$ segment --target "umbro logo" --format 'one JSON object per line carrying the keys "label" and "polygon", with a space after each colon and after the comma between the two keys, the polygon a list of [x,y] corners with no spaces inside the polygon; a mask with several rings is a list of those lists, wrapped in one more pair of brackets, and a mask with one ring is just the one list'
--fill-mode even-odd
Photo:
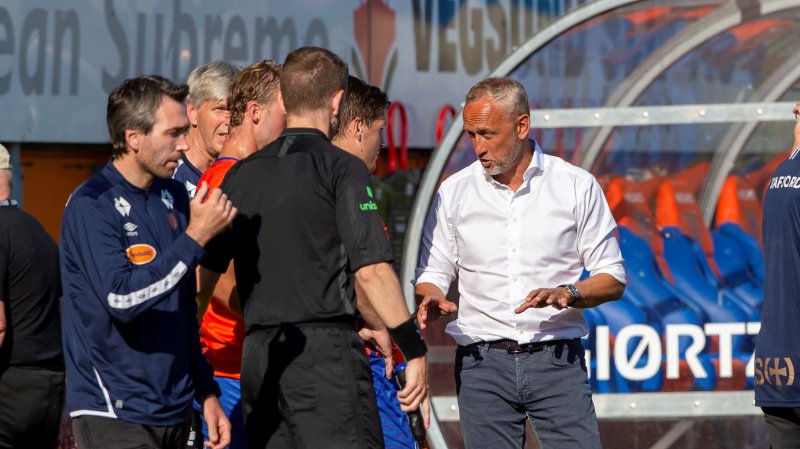
{"label": "umbro logo", "polygon": [[136,231],[138,227],[135,223],[128,222],[122,227],[125,229],[127,237],[133,237],[138,236],[138,231]]}
{"label": "umbro logo", "polygon": [[161,193],[161,200],[168,210],[172,210],[174,207],[174,199],[172,195],[166,190],[162,190]]}
{"label": "umbro logo", "polygon": [[120,214],[125,217],[130,215],[131,206],[129,202],[123,197],[119,197],[114,199],[114,203],[115,207]]}

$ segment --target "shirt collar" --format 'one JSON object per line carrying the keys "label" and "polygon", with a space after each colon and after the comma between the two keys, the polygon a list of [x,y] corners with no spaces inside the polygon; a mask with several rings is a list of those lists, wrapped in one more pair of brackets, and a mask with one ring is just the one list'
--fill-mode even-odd
{"label": "shirt collar", "polygon": [[186,155],[186,153],[181,154],[182,165],[184,165],[199,178],[201,175],[202,177],[202,171],[198,168],[192,164]]}
{"label": "shirt collar", "polygon": [[281,137],[293,135],[297,136],[300,135],[307,135],[312,134],[324,139],[329,140],[327,136],[321,131],[317,129],[313,128],[287,128],[282,132]]}
{"label": "shirt collar", "polygon": [[[537,142],[532,139],[529,139],[530,148],[533,153],[532,158],[527,168],[523,173],[523,183],[527,183],[530,179],[540,171],[544,171],[544,161],[543,152]],[[487,181],[502,186],[506,186],[498,182],[490,175],[489,176],[478,163],[477,167],[484,176]]]}
{"label": "shirt collar", "polygon": [[129,182],[119,171],[114,165],[112,160],[107,163],[102,172],[105,177],[113,184],[122,186],[125,189],[135,193],[146,193],[150,191],[158,180],[158,178],[154,178],[153,184],[147,189],[143,189],[136,186]]}
{"label": "shirt collar", "polygon": [[536,174],[537,170],[542,171],[544,170],[544,162],[543,151],[535,140],[529,138],[530,147],[533,152],[533,156],[531,161],[529,165],[523,174],[523,180],[527,181]]}
{"label": "shirt collar", "polygon": [[0,200],[0,207],[9,206],[14,207],[18,206],[18,202],[16,200],[12,199],[7,199],[5,200]]}

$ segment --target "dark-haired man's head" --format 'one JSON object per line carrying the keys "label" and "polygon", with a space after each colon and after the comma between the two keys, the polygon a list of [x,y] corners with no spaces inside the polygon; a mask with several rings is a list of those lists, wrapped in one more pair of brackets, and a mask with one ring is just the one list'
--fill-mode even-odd
{"label": "dark-haired man's head", "polygon": [[382,131],[386,123],[385,115],[389,104],[387,95],[379,88],[368,84],[355,77],[350,76],[348,82],[348,89],[339,116],[339,125],[332,140],[334,144],[363,160],[371,172],[375,169],[379,152],[382,142]]}
{"label": "dark-haired man's head", "polygon": [[166,78],[155,75],[146,75],[126,80],[110,94],[107,106],[107,124],[112,144],[115,165],[132,184],[143,188],[149,186],[154,177],[169,178],[177,166],[181,156],[188,148],[187,137],[189,125],[184,102],[188,93],[188,86],[178,85]]}
{"label": "dark-haired man's head", "polygon": [[184,84],[179,85],[166,78],[156,75],[144,75],[136,78],[126,80],[109,95],[107,106],[107,125],[112,145],[112,153],[115,158],[127,153],[126,130],[138,130],[146,134],[150,133],[153,128],[156,118],[156,111],[161,105],[165,98],[183,104],[188,94],[188,86]]}

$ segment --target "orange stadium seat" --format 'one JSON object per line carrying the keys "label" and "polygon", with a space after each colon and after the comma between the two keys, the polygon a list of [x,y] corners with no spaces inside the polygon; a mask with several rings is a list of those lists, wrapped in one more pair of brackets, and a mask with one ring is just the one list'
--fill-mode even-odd
{"label": "orange stadium seat", "polygon": [[740,266],[740,273],[729,273],[728,276],[749,277],[759,286],[763,286],[764,274],[764,264],[762,238],[762,218],[760,197],[749,178],[731,174],[726,180],[721,191],[717,206],[715,224],[720,238],[728,238],[740,245],[742,251],[745,255],[746,263]]}
{"label": "orange stadium seat", "polygon": [[[620,302],[629,303],[644,312],[646,322],[663,335],[665,326],[673,324],[691,324],[702,326],[705,318],[701,309],[684,303],[671,291],[666,286],[671,278],[666,264],[663,258],[663,248],[661,236],[656,226],[651,207],[656,190],[661,181],[660,177],[655,177],[642,182],[619,178],[612,179],[605,185],[605,193],[610,207],[619,226],[620,245],[625,261],[629,284]],[[681,377],[677,379],[668,379],[663,375],[666,371],[666,362],[662,362],[662,368],[659,373],[661,391],[685,390],[713,390],[717,382],[713,376],[705,379],[695,379],[688,368],[686,361],[680,360]],[[707,356],[702,356],[701,361],[709,372],[713,372],[713,365]],[[681,341],[681,351],[685,350],[689,341]],[[605,313],[605,305],[598,310]]]}
{"label": "orange stadium seat", "polygon": [[757,241],[760,247],[762,243],[761,203],[755,188],[745,176],[729,175],[723,185],[717,207],[715,221],[718,226],[724,223],[735,223],[748,235]]}
{"label": "orange stadium seat", "polygon": [[[705,311],[711,321],[720,323],[758,321],[760,314],[760,298],[758,287],[747,281],[727,275],[746,262],[741,248],[725,236],[711,233],[705,225],[696,197],[701,170],[696,169],[685,171],[662,182],[657,195],[656,222],[662,230],[665,259],[674,277],[674,288],[685,298],[699,306]],[[733,368],[736,375],[732,378],[718,379],[717,389],[738,389],[744,386],[744,367],[753,346],[752,338],[741,336],[736,338],[734,344],[736,355]],[[721,248],[725,250],[725,257],[720,257]],[[719,267],[720,260],[724,261],[724,268]],[[718,358],[712,362],[718,364]]]}

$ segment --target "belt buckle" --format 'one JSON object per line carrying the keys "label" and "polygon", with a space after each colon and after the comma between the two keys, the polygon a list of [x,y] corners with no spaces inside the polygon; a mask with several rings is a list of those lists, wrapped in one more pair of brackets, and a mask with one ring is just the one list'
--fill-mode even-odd
{"label": "belt buckle", "polygon": [[507,342],[507,352],[510,354],[520,354],[528,352],[525,344],[520,344],[515,341],[511,340]]}
{"label": "belt buckle", "polygon": [[507,339],[502,342],[505,347],[506,352],[510,354],[518,354],[522,352],[521,349],[520,345],[515,341],[508,339]]}
{"label": "belt buckle", "polygon": [[[527,353],[531,353],[538,352],[544,349],[544,345],[540,342],[531,342],[533,343],[528,343],[520,345],[518,344],[516,348],[514,348],[514,354]],[[511,349],[508,350],[511,352]]]}

